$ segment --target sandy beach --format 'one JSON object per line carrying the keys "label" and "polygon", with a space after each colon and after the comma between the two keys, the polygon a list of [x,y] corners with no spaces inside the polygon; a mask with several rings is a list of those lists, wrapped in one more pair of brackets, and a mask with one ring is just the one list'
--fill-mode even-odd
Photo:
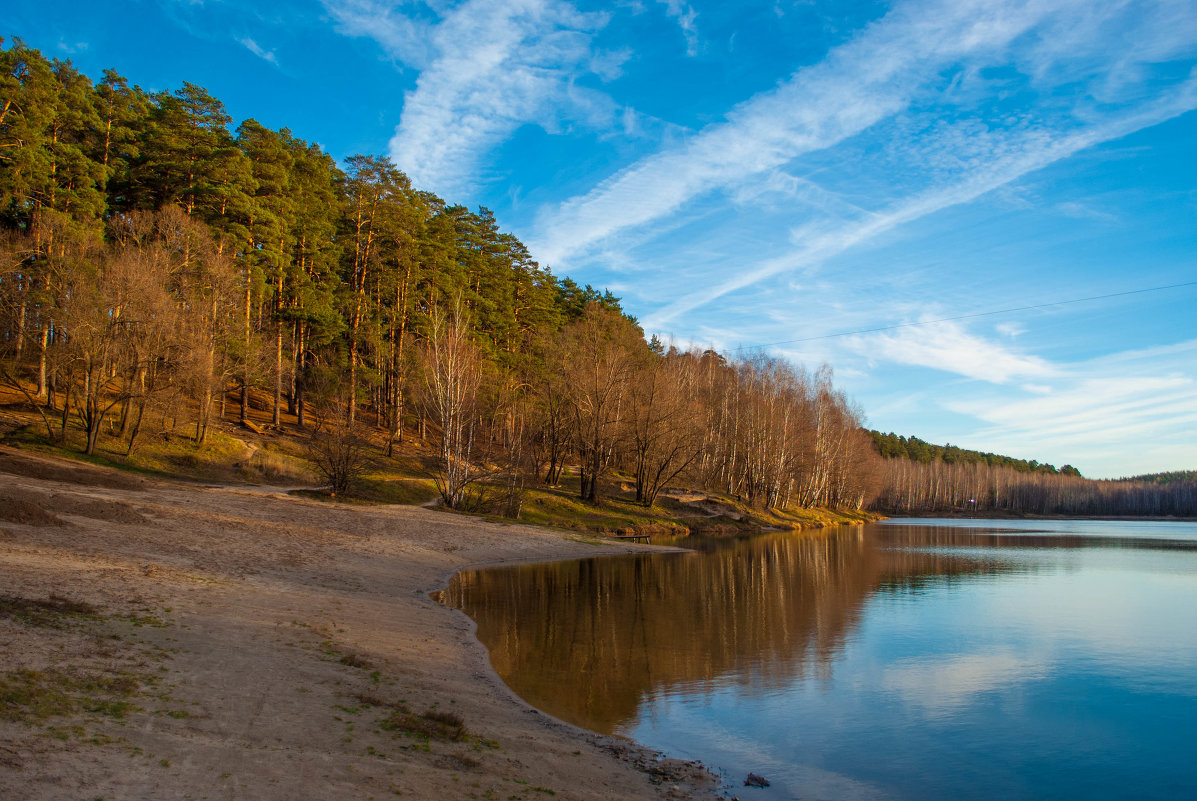
{"label": "sandy beach", "polygon": [[596,545],[543,529],[498,524],[423,508],[335,505],[288,495],[284,488],[217,486],[149,479],[0,447],[0,799],[108,799],[647,799],[716,797],[710,775],[690,764],[660,758],[624,740],[600,737],[539,713],[512,695],[494,673],[467,617],[430,599],[459,567],[521,559],[549,559],[622,552],[638,546]]}

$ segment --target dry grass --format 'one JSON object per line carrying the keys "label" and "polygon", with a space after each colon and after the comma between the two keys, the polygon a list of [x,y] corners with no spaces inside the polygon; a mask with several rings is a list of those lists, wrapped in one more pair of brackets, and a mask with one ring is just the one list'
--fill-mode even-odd
{"label": "dry grass", "polygon": [[578,479],[573,477],[565,480],[561,487],[532,489],[528,491],[520,518],[521,522],[604,535],[646,534],[664,538],[701,534],[747,533],[765,530],[814,528],[858,523],[876,519],[875,515],[861,511],[822,509],[767,510],[754,508],[730,495],[697,491],[685,494],[686,501],[662,493],[652,509],[635,502],[634,490],[629,481],[616,478],[599,505],[583,502],[578,496]]}
{"label": "dry grass", "polygon": [[467,739],[468,733],[460,716],[446,712],[439,712],[433,709],[417,714],[405,709],[394,709],[379,725],[383,730],[404,734],[418,739],[460,742]]}
{"label": "dry grass", "polygon": [[[145,474],[234,483],[268,483],[315,486],[323,483],[309,457],[310,429],[297,429],[285,414],[282,428],[256,433],[225,420],[214,424],[203,447],[194,442],[186,428],[144,433],[131,457],[123,455],[123,445],[112,437],[102,437],[97,455],[87,459],[81,456],[83,432],[69,428],[66,442],[48,443],[36,414],[15,403],[3,404],[4,394],[0,388],[0,405],[6,405],[6,418],[25,419],[25,426],[9,426],[4,442],[73,459]],[[753,509],[731,497],[695,491],[696,501],[662,495],[651,509],[636,502],[627,477],[611,476],[599,505],[579,500],[577,475],[567,477],[560,487],[543,487],[534,483],[525,490],[519,522],[604,536],[642,534],[664,538],[680,537],[695,533],[746,533],[758,530],[812,528],[875,519],[866,513],[819,509],[782,511]],[[385,433],[364,423],[360,433],[371,440],[365,469],[350,497],[340,493],[331,499],[327,490],[307,490],[303,494],[318,499],[371,504],[422,505],[439,497],[431,475],[429,444],[408,436],[390,457],[384,456]],[[264,407],[259,397],[256,418],[260,423]],[[31,522],[36,509],[15,522]]]}
{"label": "dry grass", "polygon": [[70,619],[98,619],[98,610],[89,604],[72,600],[52,594],[45,600],[36,600],[0,594],[0,618],[9,618],[27,625],[58,628]]}
{"label": "dry grass", "polygon": [[597,534],[624,534],[641,533],[665,536],[686,536],[689,532],[688,527],[659,505],[650,509],[635,502],[634,496],[619,490],[609,491],[598,505],[582,501],[578,496],[578,478],[569,477],[557,488],[538,487],[527,491],[519,519],[520,522]]}
{"label": "dry grass", "polygon": [[405,701],[389,701],[370,694],[356,694],[355,698],[364,708],[381,708],[391,710],[378,724],[380,729],[397,734],[403,734],[423,741],[434,740],[453,742],[460,742],[469,739],[470,735],[464,724],[464,720],[456,713],[437,710],[435,706],[418,714],[411,711]]}
{"label": "dry grass", "polygon": [[369,661],[357,654],[353,653],[347,653],[340,658],[340,663],[351,667],[366,669],[373,667]]}
{"label": "dry grass", "polygon": [[133,674],[102,675],[98,674],[76,676],[60,670],[39,671],[23,669],[0,674],[0,719],[25,723],[35,723],[54,717],[75,714],[80,712],[121,719],[136,708],[128,699],[137,694],[142,684]]}

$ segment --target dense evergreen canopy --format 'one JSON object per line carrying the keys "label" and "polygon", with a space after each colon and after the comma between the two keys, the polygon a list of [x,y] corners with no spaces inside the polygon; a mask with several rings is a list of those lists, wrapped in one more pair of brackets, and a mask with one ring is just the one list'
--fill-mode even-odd
{"label": "dense evergreen canopy", "polygon": [[992,453],[964,449],[948,444],[942,446],[928,443],[914,436],[909,437],[872,430],[870,434],[880,455],[887,459],[905,458],[918,463],[926,464],[936,461],[941,461],[947,464],[983,464],[990,467],[1006,467],[1021,472],[1071,475],[1080,476],[1080,470],[1070,465],[1065,465],[1058,470],[1053,465],[1031,460],[1024,460]]}

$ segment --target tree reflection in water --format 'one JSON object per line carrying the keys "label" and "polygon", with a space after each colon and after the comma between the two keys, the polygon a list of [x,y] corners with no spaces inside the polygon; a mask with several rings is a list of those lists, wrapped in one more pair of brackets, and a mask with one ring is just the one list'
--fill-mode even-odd
{"label": "tree reflection in water", "polygon": [[505,682],[527,702],[560,718],[602,733],[611,733],[634,719],[642,697],[683,688],[694,694],[726,683],[750,684],[765,692],[803,678],[828,678],[838,654],[859,623],[864,606],[872,594],[1017,569],[988,555],[963,555],[929,548],[889,547],[889,533],[870,527],[809,534],[771,534],[739,539],[682,541],[693,552],[651,554],[462,571],[442,596],[446,604],[462,609],[477,622],[477,635],[490,652],[492,664]]}

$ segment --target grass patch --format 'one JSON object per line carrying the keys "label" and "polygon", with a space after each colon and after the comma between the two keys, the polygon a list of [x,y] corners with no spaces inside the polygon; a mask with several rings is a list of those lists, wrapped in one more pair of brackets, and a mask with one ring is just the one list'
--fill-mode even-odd
{"label": "grass patch", "polygon": [[389,713],[377,723],[379,728],[385,731],[406,735],[425,742],[432,740],[455,742],[465,741],[471,737],[460,715],[450,712],[437,710],[435,706],[417,714],[411,711],[404,701],[388,701],[372,695],[359,694],[354,697],[365,707],[377,707],[389,709]]}
{"label": "grass patch", "polygon": [[534,488],[527,491],[519,518],[520,522],[551,527],[604,534],[631,533],[650,533],[663,536],[685,536],[690,530],[661,507],[647,508],[618,494],[610,495],[597,505],[583,501],[578,497],[577,482],[577,478],[556,488]]}
{"label": "grass patch", "polygon": [[356,498],[377,503],[401,505],[420,505],[438,497],[438,492],[434,482],[429,478],[388,475],[381,473],[371,473],[363,477],[355,494]]}
{"label": "grass patch", "polygon": [[341,664],[357,668],[367,669],[372,666],[366,659],[357,654],[350,652],[342,656],[339,660]]}
{"label": "grass patch", "polygon": [[[75,461],[139,474],[187,478],[208,481],[256,483],[268,482],[291,483],[310,483],[316,480],[312,467],[302,455],[299,443],[305,435],[272,434],[262,438],[227,421],[211,425],[202,446],[194,438],[194,425],[181,416],[172,430],[146,428],[138,438],[133,453],[126,456],[127,441],[113,435],[106,424],[95,453],[91,456],[84,455],[85,433],[75,423],[68,426],[63,439],[47,440],[44,428],[33,414],[25,412],[26,424],[2,437],[3,442],[23,449],[67,458]],[[155,424],[161,423],[156,414],[150,417]],[[247,450],[247,445],[257,445],[256,451]]]}
{"label": "grass patch", "polygon": [[738,509],[744,516],[763,527],[784,529],[815,528],[863,523],[878,519],[876,515],[862,510],[831,509],[822,507],[760,510],[749,507],[743,504],[737,504]]}
{"label": "grass patch", "polygon": [[0,594],[0,618],[9,618],[27,625],[55,628],[62,627],[68,621],[74,619],[99,619],[98,610],[92,605],[51,594],[47,600],[36,600]]}
{"label": "grass patch", "polygon": [[0,719],[18,722],[31,722],[72,713],[77,709],[77,700],[68,690],[68,685],[40,671],[20,670],[0,675]]}
{"label": "grass patch", "polygon": [[434,482],[428,478],[380,473],[370,473],[359,479],[350,495],[339,494],[334,497],[330,496],[327,490],[300,490],[293,494],[317,500],[356,504],[421,505],[437,497],[438,493]]}
{"label": "grass patch", "polygon": [[76,677],[61,671],[37,671],[24,669],[0,674],[0,719],[24,723],[36,723],[52,717],[81,713],[87,713],[121,719],[129,712],[137,709],[128,699],[138,693],[142,684],[136,677],[126,674]]}
{"label": "grass patch", "polygon": [[468,735],[463,719],[456,714],[429,709],[422,713],[417,714],[405,709],[394,709],[379,725],[383,730],[403,734],[417,739],[456,742],[464,741]]}
{"label": "grass patch", "polygon": [[[359,669],[370,669],[374,666],[362,655],[349,651],[342,651],[333,640],[323,640],[319,646],[320,652],[326,656],[334,659],[340,664]],[[375,679],[375,684],[379,680]]]}
{"label": "grass patch", "polygon": [[308,464],[300,459],[286,453],[263,447],[256,451],[248,460],[239,467],[238,473],[240,477],[250,482],[263,481],[291,483],[310,483],[318,480]]}
{"label": "grass patch", "polygon": [[710,492],[701,493],[705,498],[697,506],[662,494],[651,509],[636,502],[630,480],[621,480],[617,474],[599,504],[591,504],[578,498],[578,477],[567,477],[559,488],[536,487],[527,491],[519,522],[603,535],[647,534],[660,538],[682,537],[694,533],[752,533],[770,529],[800,529],[859,523],[877,519],[876,515],[864,511],[826,509],[822,508],[774,510],[758,509],[733,496]]}
{"label": "grass patch", "polygon": [[516,784],[524,786],[533,791],[555,796],[557,792],[551,789],[539,786],[532,786],[528,781],[517,779],[503,779],[506,781],[510,781]]}
{"label": "grass patch", "polygon": [[103,435],[96,451],[91,457],[82,453],[85,437],[84,431],[69,425],[64,441],[48,442],[34,426],[30,426],[5,438],[6,444],[16,444],[25,449],[58,456],[89,464],[145,474],[215,479],[232,477],[231,465],[244,453],[244,445],[218,429],[210,429],[206,442],[202,447],[190,436],[181,432],[144,433],[137,441],[137,446],[131,456],[124,455],[124,443]]}

